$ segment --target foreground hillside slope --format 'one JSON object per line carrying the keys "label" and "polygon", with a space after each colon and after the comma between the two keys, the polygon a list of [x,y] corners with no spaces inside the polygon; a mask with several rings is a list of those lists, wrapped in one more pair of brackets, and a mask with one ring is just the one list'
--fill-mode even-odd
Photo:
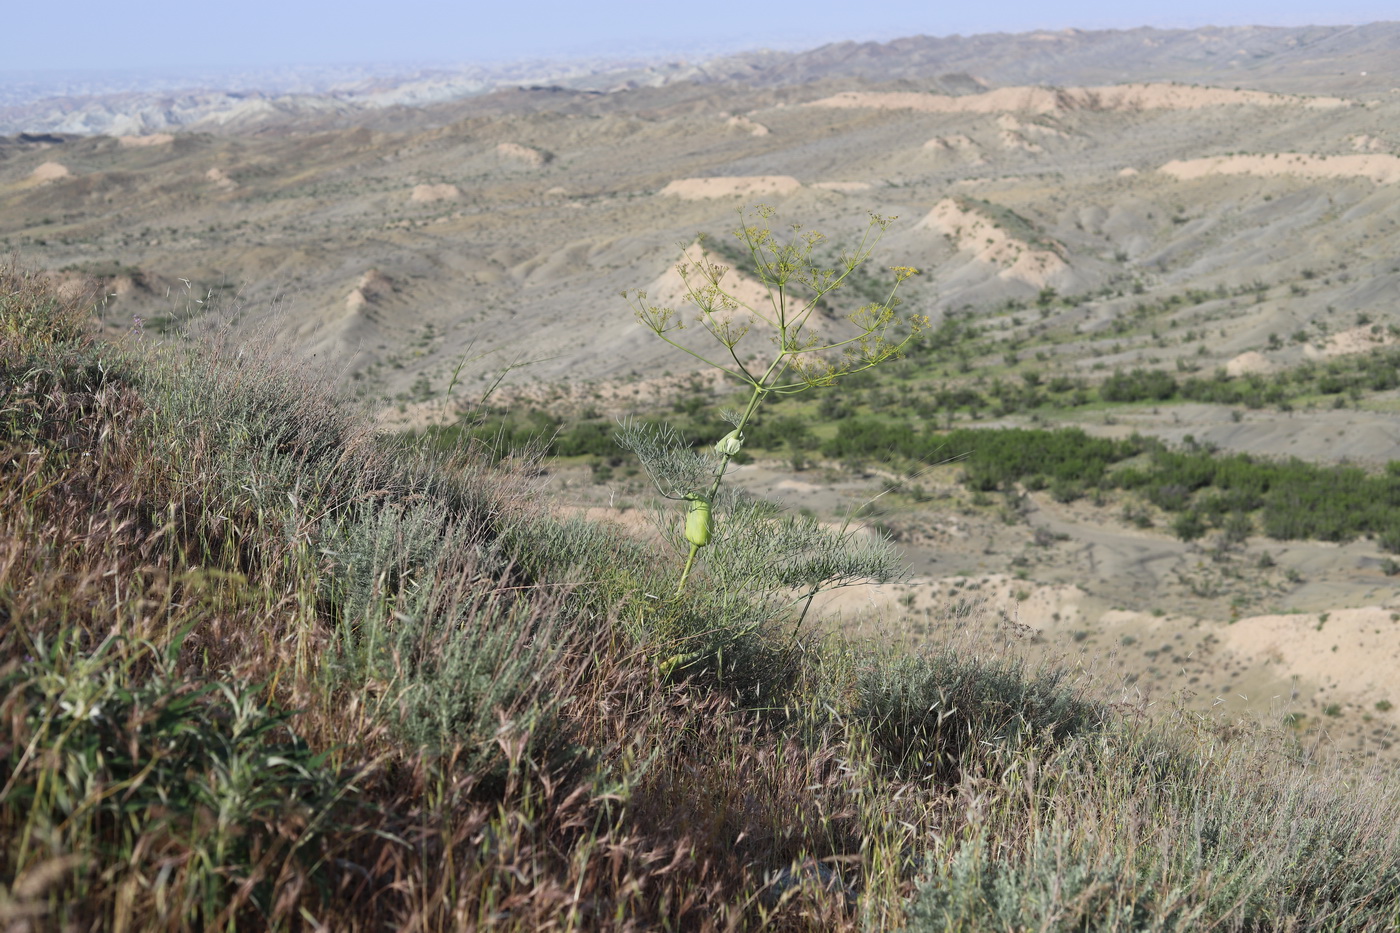
{"label": "foreground hillside slope", "polygon": [[1030,669],[985,643],[949,643],[915,656],[796,632],[782,592],[727,593],[701,579],[688,598],[664,600],[675,562],[606,528],[554,519],[530,487],[528,462],[470,446],[435,455],[386,442],[305,368],[242,340],[195,351],[94,342],[91,295],[58,296],[40,276],[11,267],[0,273],[0,879],[0,920],[24,929],[749,928],[1393,930],[1400,901],[1400,800],[1394,780],[1331,769],[1261,734],[1185,713],[1158,727],[1130,705],[1104,703],[1062,671]]}

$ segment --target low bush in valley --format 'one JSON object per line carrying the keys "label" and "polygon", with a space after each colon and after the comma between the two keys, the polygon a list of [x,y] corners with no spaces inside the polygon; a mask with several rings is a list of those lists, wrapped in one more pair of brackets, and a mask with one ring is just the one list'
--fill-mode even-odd
{"label": "low bush in valley", "polygon": [[1184,449],[1171,450],[1155,439],[1134,436],[1120,440],[1091,437],[1078,428],[1040,429],[960,429],[940,431],[901,420],[868,416],[845,419],[821,449],[826,456],[844,461],[877,460],[906,468],[952,461],[962,465],[962,481],[973,491],[1007,490],[1019,484],[1034,490],[1077,490],[1126,490],[1173,514],[1185,538],[1197,538],[1208,529],[1254,529],[1277,540],[1308,539],[1343,542],[1370,535],[1388,552],[1400,548],[1400,460],[1378,473],[1347,465],[1319,465],[1295,459],[1275,460],[1244,454],[1222,455],[1190,440]]}

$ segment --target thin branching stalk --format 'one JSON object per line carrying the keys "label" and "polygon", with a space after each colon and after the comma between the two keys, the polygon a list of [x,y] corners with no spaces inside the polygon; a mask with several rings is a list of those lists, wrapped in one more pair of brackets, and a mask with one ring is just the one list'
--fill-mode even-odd
{"label": "thin branching stalk", "polygon": [[[793,225],[786,241],[773,233],[774,209],[761,204],[746,214],[742,209],[735,235],[747,252],[753,273],[766,294],[766,301],[746,302],[735,285],[724,281],[729,268],[712,260],[702,238],[700,258],[677,266],[697,322],[719,346],[721,352],[699,351],[680,339],[688,312],[649,303],[645,292],[624,293],[639,320],[665,342],[729,376],[747,388],[748,400],[740,412],[726,416],[735,429],[715,446],[713,470],[705,485],[683,490],[661,490],[665,496],[689,501],[686,533],[689,549],[675,593],[683,593],[700,551],[708,545],[713,531],[713,509],[731,460],[741,449],[745,430],[768,398],[796,394],[813,388],[834,386],[842,379],[898,357],[928,323],[924,315],[898,315],[898,286],[918,271],[908,267],[892,267],[895,279],[883,301],[862,306],[849,314],[839,336],[823,336],[818,328],[824,298],[848,284],[852,274],[868,261],[893,219],[874,214],[855,249],[842,253],[835,267],[824,267],[813,254],[825,236]],[[774,351],[744,359],[740,348],[752,334],[768,331]],[[637,450],[625,437],[623,444]]]}

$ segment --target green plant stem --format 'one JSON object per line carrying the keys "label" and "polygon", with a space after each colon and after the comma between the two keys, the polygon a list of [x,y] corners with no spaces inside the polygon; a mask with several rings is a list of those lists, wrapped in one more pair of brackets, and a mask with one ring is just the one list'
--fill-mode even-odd
{"label": "green plant stem", "polygon": [[[911,332],[896,344],[885,338],[895,319],[895,291],[901,282],[918,271],[908,267],[891,267],[897,278],[884,302],[866,305],[848,315],[858,334],[823,344],[817,333],[804,333],[824,295],[845,284],[856,268],[864,263],[892,219],[871,214],[871,223],[853,255],[842,253],[842,271],[822,268],[810,255],[821,234],[796,235],[801,225],[794,225],[794,239],[785,244],[773,238],[769,223],[773,210],[760,204],[753,212],[755,223],[743,222],[736,234],[743,242],[768,297],[768,313],[737,298],[719,283],[728,268],[709,261],[702,245],[702,260],[684,260],[678,267],[690,299],[699,307],[702,325],[725,349],[733,362],[732,368],[699,353],[670,336],[671,331],[685,327],[674,309],[646,303],[646,292],[625,293],[639,320],[667,343],[751,387],[752,393],[742,414],[731,421],[736,429],[714,449],[718,457],[707,492],[701,494],[691,486],[699,479],[692,473],[682,488],[658,489],[667,498],[688,500],[705,508],[706,528],[712,527],[711,511],[730,462],[742,442],[743,431],[769,394],[793,394],[810,388],[833,385],[839,377],[863,371],[897,355],[927,323],[927,318],[916,314],[907,320]],[[736,346],[750,331],[751,324],[760,322],[774,328],[777,354],[759,376],[750,370]],[[708,545],[708,530],[693,537],[687,527],[687,539],[694,539],[675,593],[680,596],[693,568],[698,548]],[[788,292],[796,285],[811,293],[805,300]],[[735,323],[728,312],[746,313],[752,320]],[[844,351],[841,362],[832,362],[821,354]],[[791,367],[798,380],[785,385],[782,380]]]}
{"label": "green plant stem", "polygon": [[679,596],[683,590],[693,566],[696,555],[700,549],[700,545],[691,544],[688,556],[676,590],[676,595]]}
{"label": "green plant stem", "polygon": [[805,598],[803,608],[794,626],[791,638],[791,640],[795,642],[807,615],[812,606],[817,590],[810,590]]}
{"label": "green plant stem", "polygon": [[[735,426],[736,431],[741,433],[769,391],[768,384],[769,380],[778,377],[786,366],[783,362],[787,354],[781,353],[759,380],[753,381],[753,392],[745,409]],[[707,501],[712,503],[717,495],[724,475],[733,455],[727,452],[721,452],[719,463],[715,471],[715,477],[707,494]],[[699,549],[698,545],[692,544],[676,590],[677,597],[682,593],[691,571]]]}
{"label": "green plant stem", "polygon": [[[779,360],[774,363],[760,380],[753,384],[754,389],[748,404],[735,425],[735,429],[741,434],[744,428],[768,393],[767,382],[774,372],[782,358],[780,354]],[[719,490],[725,472],[733,455],[724,451],[715,472],[715,478],[706,496],[712,504]]]}

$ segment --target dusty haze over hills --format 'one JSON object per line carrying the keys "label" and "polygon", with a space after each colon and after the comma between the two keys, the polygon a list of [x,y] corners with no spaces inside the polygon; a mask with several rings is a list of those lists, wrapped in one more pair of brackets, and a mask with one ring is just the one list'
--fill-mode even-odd
{"label": "dusty haze over hills", "polygon": [[[462,356],[495,352],[466,376],[479,387],[512,359],[532,361],[511,378],[616,399],[618,382],[684,372],[686,365],[634,322],[619,291],[675,292],[672,266],[699,231],[723,240],[740,206],[760,199],[840,243],[861,229],[868,211],[897,216],[876,260],[921,269],[905,298],[937,321],[949,312],[968,313],[1011,341],[1063,335],[1036,346],[1038,372],[1099,379],[1120,368],[1274,373],[1387,345],[1400,315],[1400,23],[1371,26],[1062,32],[837,44],[801,53],[753,53],[703,61],[605,62],[520,75],[450,73],[374,75],[310,93],[166,89],[14,101],[0,112],[0,243],[67,282],[98,275],[110,295],[102,314],[114,334],[143,318],[145,337],[216,307],[242,329],[275,321],[291,341],[391,408],[441,394]],[[1127,528],[1104,508],[1059,505],[1042,496],[1028,525],[1011,527],[973,516],[929,526],[909,549],[933,593],[957,571],[981,575],[1033,625],[1190,642],[1216,666],[1196,688],[1305,682],[1301,697],[1332,697],[1353,670],[1345,700],[1360,707],[1384,699],[1400,639],[1390,615],[1397,602],[1373,544],[1251,544],[1303,569],[1308,582],[1244,605],[1242,627],[1211,629],[1231,615],[1230,594],[1197,596],[1186,582],[1201,556],[1165,533]],[[1075,417],[1097,433],[1144,432],[1178,443],[1188,434],[1226,449],[1375,465],[1397,457],[1400,405],[1390,392],[1343,411],[1252,411],[1239,417],[1223,406],[1183,405]],[[1269,669],[1246,631],[1282,646],[1288,611],[1341,612],[1377,632],[1339,644],[1324,666],[1279,646]],[[1005,562],[1038,527],[1078,543],[1016,584]],[[753,473],[753,485],[838,510],[841,487],[773,470]],[[1137,306],[1173,298],[1171,309],[1143,327],[1127,326]],[[980,359],[969,376],[1005,377],[1020,359]]]}
{"label": "dusty haze over hills", "polygon": [[[773,88],[832,80],[878,83],[910,80],[923,90],[941,78],[946,87],[962,94],[982,86],[1099,84],[1154,80],[1229,85],[1241,82],[1254,89],[1318,93],[1331,90],[1386,91],[1400,47],[1400,23],[1378,23],[1367,26],[1243,27],[1192,29],[1083,30],[942,37],[917,36],[884,43],[839,42],[802,52],[755,51],[728,55],[600,56],[563,62],[531,60],[505,64],[450,67],[376,65],[211,71],[186,77],[170,72],[0,72],[0,132],[140,133],[180,127],[217,133],[230,126],[268,125],[312,118],[358,125],[378,110],[429,105],[475,96],[501,88],[536,85],[605,92],[676,84]],[[424,125],[433,117],[419,114],[408,122]]]}

